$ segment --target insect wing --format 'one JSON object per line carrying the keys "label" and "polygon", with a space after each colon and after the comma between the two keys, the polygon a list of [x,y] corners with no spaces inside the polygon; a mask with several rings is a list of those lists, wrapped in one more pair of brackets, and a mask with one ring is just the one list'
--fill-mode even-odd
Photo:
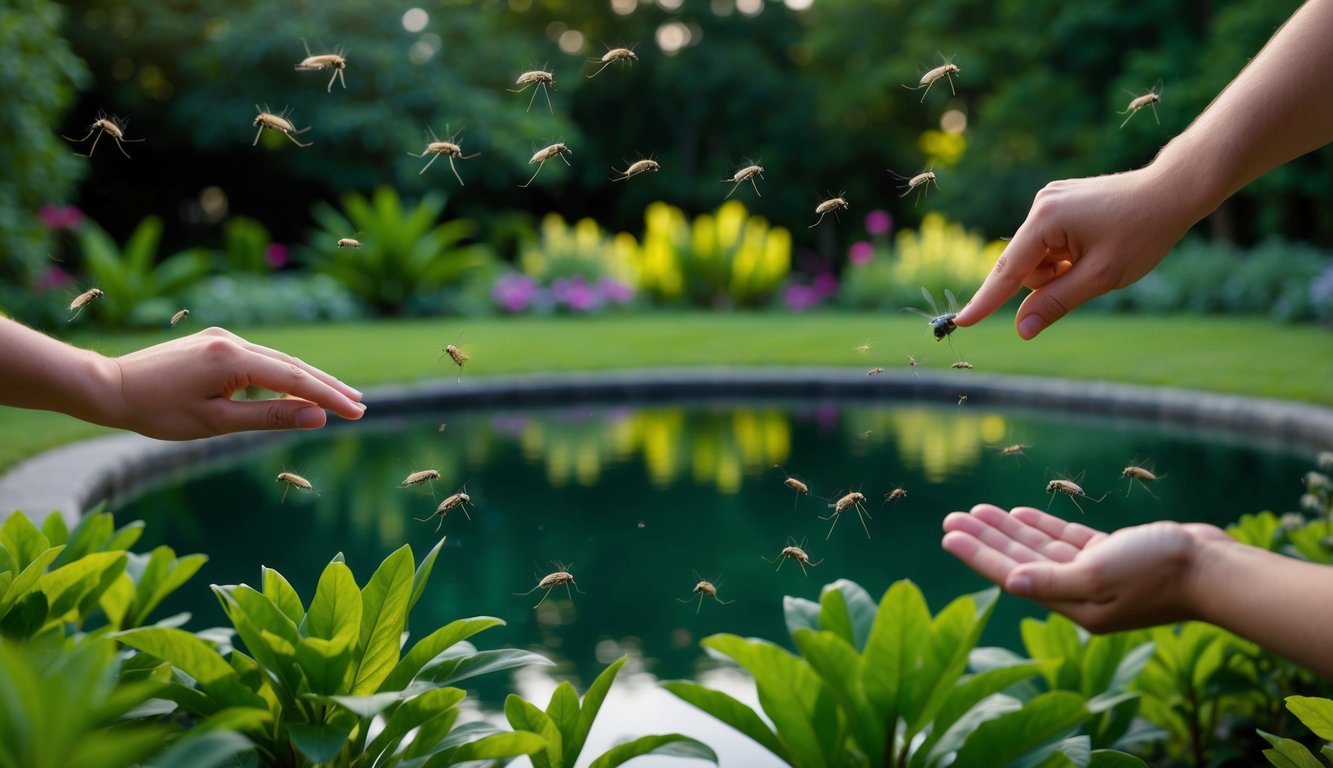
{"label": "insect wing", "polygon": [[931,316],[938,316],[941,314],[935,301],[928,289],[923,286],[921,289],[922,294],[926,301],[928,306],[933,314]]}
{"label": "insect wing", "polygon": [[958,310],[955,296],[951,290],[945,288],[944,292],[947,300],[948,310],[950,314],[957,314]]}
{"label": "insect wing", "polygon": [[915,314],[928,320],[928,321],[932,321],[936,318],[936,314],[931,314],[914,307],[902,307],[903,311],[907,311],[911,313]]}

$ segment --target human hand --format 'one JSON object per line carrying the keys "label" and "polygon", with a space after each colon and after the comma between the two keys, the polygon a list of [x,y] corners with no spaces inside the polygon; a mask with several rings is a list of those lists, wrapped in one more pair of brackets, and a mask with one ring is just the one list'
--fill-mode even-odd
{"label": "human hand", "polygon": [[[320,428],[326,423],[325,408],[346,419],[359,419],[364,412],[361,393],[325,373],[287,354],[252,343],[221,328],[209,329],[109,360],[108,381],[117,387],[101,405],[105,422],[160,439],[189,439],[245,430]],[[231,395],[252,385],[291,396],[259,401],[233,401]]]}
{"label": "human hand", "polygon": [[1199,563],[1210,543],[1233,541],[1216,526],[1162,521],[1122,529],[1109,534],[1026,507],[1018,507],[1010,513],[992,505],[980,504],[967,513],[954,512],[945,518],[942,546],[974,570],[1017,596],[1026,597],[1066,616],[1093,632],[1110,632],[1198,618]]}
{"label": "human hand", "polygon": [[1198,217],[1185,194],[1153,165],[1142,169],[1114,175],[1051,182],[1036,195],[1028,215],[982,285],[955,320],[960,327],[973,325],[991,314],[1023,286],[1033,289],[1015,315],[1019,337],[1031,339],[1084,301],[1135,282],[1155,267]]}

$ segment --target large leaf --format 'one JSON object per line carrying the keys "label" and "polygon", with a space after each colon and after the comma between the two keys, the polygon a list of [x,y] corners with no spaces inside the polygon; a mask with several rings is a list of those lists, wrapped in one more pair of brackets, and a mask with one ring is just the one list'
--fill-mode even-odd
{"label": "large leaf", "polygon": [[877,715],[892,733],[898,719],[903,714],[900,702],[906,677],[914,673],[914,655],[930,641],[930,616],[924,598],[917,587],[909,581],[901,580],[891,585],[880,602],[877,616],[866,644],[863,659],[864,690]]}
{"label": "large leaf", "polygon": [[711,715],[757,743],[788,764],[793,764],[793,760],[784,745],[770,729],[767,723],[752,709],[728,694],[710,689],[693,682],[680,680],[663,682],[662,687],[687,703]]}
{"label": "large leaf", "polygon": [[137,626],[145,622],[149,614],[169,595],[191,578],[209,560],[206,556],[198,554],[177,558],[171,548],[164,545],[155,548],[147,557],[128,553],[127,572],[136,583],[135,595],[131,603],[130,609],[123,622],[122,627]]}
{"label": "large leaf", "polygon": [[[562,681],[554,690],[545,712],[551,719],[560,733],[563,746],[563,763],[571,767],[576,761],[584,743],[578,736],[582,716],[578,694],[568,681]],[[593,704],[590,699],[589,707],[600,708],[600,700]],[[607,673],[604,671],[598,680]]]}
{"label": "large leaf", "polygon": [[609,750],[592,762],[590,768],[613,768],[637,757],[648,755],[655,755],[705,760],[717,764],[717,756],[711,748],[701,742],[684,735],[672,733],[668,734],[644,736],[616,746]]}
{"label": "large leaf", "polygon": [[20,598],[33,589],[50,564],[56,560],[65,547],[62,545],[49,548],[39,554],[27,564],[9,584],[7,589],[0,593],[0,616]]}
{"label": "large leaf", "polygon": [[[577,718],[570,733],[567,717],[554,720],[563,733],[569,733],[564,755],[566,764],[571,767],[582,751],[597,715],[618,673],[628,658],[622,656],[601,672],[585,693],[581,706],[577,711]],[[558,711],[556,707],[557,699],[553,694],[551,705],[547,710],[555,717]]]}
{"label": "large leaf", "polygon": [[453,688],[438,688],[426,691],[406,701],[392,712],[383,728],[370,742],[363,751],[365,755],[377,760],[381,753],[393,753],[402,738],[431,718],[453,709],[465,698],[465,691]]}
{"label": "large leaf", "polygon": [[1043,694],[1028,702],[1021,709],[981,723],[966,739],[957,754],[956,765],[1005,765],[1030,751],[1068,734],[1090,716],[1081,696],[1067,691],[1054,691]]}
{"label": "large leaf", "polygon": [[348,740],[353,723],[329,723],[315,724],[288,722],[287,729],[292,743],[302,755],[312,762],[317,763],[327,762],[336,757]]}
{"label": "large leaf", "polygon": [[330,640],[343,640],[353,647],[359,640],[362,615],[362,597],[350,569],[342,562],[336,560],[328,565],[321,575],[312,601],[300,628],[302,636]]}
{"label": "large leaf", "polygon": [[1286,697],[1285,702],[1288,710],[1295,714],[1300,721],[1323,741],[1333,741],[1333,702],[1328,699],[1294,695]]}
{"label": "large leaf", "polygon": [[[862,752],[868,755],[879,755],[884,753],[887,738],[886,723],[876,717],[866,697],[862,683],[862,661],[849,640],[838,633],[827,631],[813,632],[802,628],[793,634],[798,650],[834,694]],[[843,604],[840,597],[836,604]]]}
{"label": "large leaf", "polygon": [[544,740],[546,748],[530,756],[534,768],[563,768],[567,765],[572,767],[573,763],[566,763],[565,758],[564,739],[555,721],[545,712],[531,703],[512,693],[505,700],[504,711],[510,726],[516,731],[523,731],[536,734]]}
{"label": "large leaf", "polygon": [[402,696],[398,693],[391,692],[365,696],[359,695],[333,695],[327,696],[310,693],[304,694],[301,698],[319,703],[338,707],[354,714],[358,717],[368,719],[374,717],[402,700]]}
{"label": "large leaf", "polygon": [[418,673],[415,680],[437,686],[451,686],[463,680],[484,674],[535,664],[549,665],[554,663],[543,656],[525,650],[505,649],[477,651],[450,656],[447,651],[429,664]]}
{"label": "large leaf", "polygon": [[235,670],[214,650],[203,641],[191,634],[180,629],[147,627],[114,633],[112,637],[127,645],[166,661],[195,679],[201,689],[221,705],[266,708],[264,700],[242,684]]}
{"label": "large leaf", "polygon": [[919,732],[929,724],[965,670],[970,652],[974,649],[994,608],[999,592],[997,587],[972,595],[965,595],[955,599],[936,616],[929,629],[929,644],[916,648],[915,666],[903,682],[900,703],[902,714],[908,723],[908,736]]}
{"label": "large leaf", "polygon": [[395,691],[405,689],[423,666],[457,643],[479,632],[492,627],[505,625],[501,619],[490,617],[475,617],[456,620],[421,639],[403,657],[380,686],[380,691]]}
{"label": "large leaf", "polygon": [[353,651],[344,637],[333,640],[326,640],[314,637],[301,638],[295,649],[295,656],[299,667],[305,676],[310,692],[320,695],[330,695],[347,694],[347,689],[344,683],[351,671],[353,660]]}
{"label": "large leaf", "polygon": [[793,634],[800,628],[816,631],[820,630],[819,616],[821,608],[820,604],[806,599],[788,595],[783,598],[784,619],[788,633]]}
{"label": "large leaf", "polygon": [[413,577],[412,591],[408,606],[409,613],[416,604],[423,593],[431,573],[445,542],[445,538],[441,538],[417,567]]}
{"label": "large leaf", "polygon": [[0,528],[0,544],[9,552],[11,567],[17,571],[22,571],[36,558],[51,547],[49,540],[22,512],[16,512],[8,517]]}
{"label": "large leaf", "polygon": [[35,586],[46,594],[50,605],[49,614],[51,618],[62,617],[77,606],[86,598],[94,598],[110,585],[124,568],[127,555],[123,552],[96,552],[42,575]]}
{"label": "large leaf", "polygon": [[[1018,660],[1006,666],[997,666],[964,678],[953,688],[934,718],[930,731],[914,753],[911,762],[912,766],[925,766],[928,758],[940,752],[947,753],[958,749],[964,737],[970,732],[976,721],[967,717],[982,701],[1023,681],[1042,673],[1043,669],[1055,667],[1057,661],[1035,662]],[[971,725],[954,728],[966,719]],[[947,738],[952,741],[941,742]]]}
{"label": "large leaf", "polygon": [[238,733],[227,731],[212,731],[184,737],[148,763],[148,768],[229,768],[237,765],[238,756],[253,750],[253,743]]}
{"label": "large leaf", "polygon": [[39,591],[30,592],[10,606],[9,610],[0,616],[0,635],[11,638],[22,640],[32,637],[45,625],[48,614],[48,604],[45,594]]}
{"label": "large leaf", "polygon": [[263,594],[292,622],[293,626],[299,625],[304,618],[305,610],[300,598],[295,590],[281,573],[265,566],[261,567],[262,575],[262,586]]}
{"label": "large leaf", "polygon": [[1283,738],[1258,730],[1259,734],[1273,746],[1262,752],[1269,763],[1277,768],[1325,768],[1322,762],[1317,758],[1303,745],[1292,739]]}
{"label": "large leaf", "polygon": [[546,742],[536,734],[524,732],[510,732],[490,735],[453,748],[442,750],[424,764],[422,768],[439,768],[469,761],[484,760],[498,760],[538,753],[544,749]]}
{"label": "large leaf", "polygon": [[361,653],[353,680],[352,693],[358,695],[374,692],[387,677],[399,660],[399,647],[406,622],[413,575],[413,559],[410,546],[404,545],[383,561],[361,592],[362,606],[360,637]]}

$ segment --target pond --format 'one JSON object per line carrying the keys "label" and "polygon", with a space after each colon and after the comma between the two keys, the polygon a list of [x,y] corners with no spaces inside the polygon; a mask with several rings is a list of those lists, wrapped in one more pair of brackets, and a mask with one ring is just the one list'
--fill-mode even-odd
{"label": "pond", "polygon": [[[115,509],[118,520],[145,519],[145,542],[208,555],[210,562],[163,610],[190,610],[194,629],[225,623],[208,583],[258,583],[261,564],[280,570],[307,599],[328,559],[340,551],[362,583],[389,552],[408,542],[418,560],[444,535],[448,538],[428,589],[412,615],[413,628],[433,628],[459,617],[493,614],[509,624],[478,637],[479,647],[526,646],[558,661],[557,673],[587,684],[605,664],[628,649],[642,655],[646,669],[662,679],[692,676],[706,663],[697,640],[716,631],[786,640],[781,605],[785,594],[816,599],[823,583],[850,578],[878,597],[894,579],[914,579],[936,610],[955,596],[987,585],[939,547],[941,518],[978,502],[1040,506],[1104,530],[1164,518],[1228,524],[1244,513],[1294,508],[1309,457],[1274,446],[1243,445],[1236,438],[1148,423],[1013,409],[840,398],[798,400],[778,398],[455,410],[371,419],[353,428],[290,435],[258,451],[177,477]],[[1020,617],[1045,613],[1026,601],[1003,598],[982,643],[1016,647]],[[534,610],[544,591],[530,589],[561,562],[577,580],[573,600],[560,588]],[[829,500],[854,489],[867,496],[865,527],[851,509],[831,528]],[[1164,479],[1133,491],[1119,473],[1130,462],[1150,463]],[[1078,475],[1091,500],[1045,495],[1048,479]],[[802,542],[813,562],[806,571],[777,555],[790,542]],[[436,502],[463,489],[474,505],[435,517]],[[274,479],[283,470],[298,472],[314,483],[313,493],[290,489]],[[437,468],[435,487],[399,487],[410,471]],[[719,600],[699,600],[692,590],[701,578],[717,584]],[[786,471],[810,485],[806,496],[785,486]],[[1028,445],[1019,456],[1000,452],[1010,444]],[[898,487],[907,497],[884,501]]]}

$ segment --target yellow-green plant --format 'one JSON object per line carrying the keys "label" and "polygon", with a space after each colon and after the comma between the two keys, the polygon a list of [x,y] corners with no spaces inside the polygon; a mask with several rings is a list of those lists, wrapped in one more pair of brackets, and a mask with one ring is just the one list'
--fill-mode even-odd
{"label": "yellow-green plant", "polygon": [[961,299],[966,299],[979,287],[1005,247],[1002,241],[990,241],[937,213],[926,214],[918,230],[902,230],[897,234],[893,249],[876,248],[870,260],[849,265],[842,284],[841,303],[859,308],[893,309],[920,303],[920,290],[923,286],[937,296],[949,288]]}
{"label": "yellow-green plant", "polygon": [[713,307],[758,306],[767,303],[789,273],[791,260],[791,236],[787,229],[770,226],[763,217],[749,216],[743,204],[735,200],[724,203],[714,214],[702,214],[690,222],[682,210],[661,202],[650,204],[645,212],[645,230],[642,243],[635,253],[640,289],[663,303],[686,303],[694,306]]}
{"label": "yellow-green plant", "polygon": [[606,234],[592,218],[581,219],[571,226],[559,214],[549,213],[542,219],[538,240],[525,243],[521,251],[520,266],[525,274],[544,285],[561,277],[581,276],[590,280],[608,277],[627,285],[634,285],[638,281],[634,255],[637,245],[634,237],[626,233]]}

